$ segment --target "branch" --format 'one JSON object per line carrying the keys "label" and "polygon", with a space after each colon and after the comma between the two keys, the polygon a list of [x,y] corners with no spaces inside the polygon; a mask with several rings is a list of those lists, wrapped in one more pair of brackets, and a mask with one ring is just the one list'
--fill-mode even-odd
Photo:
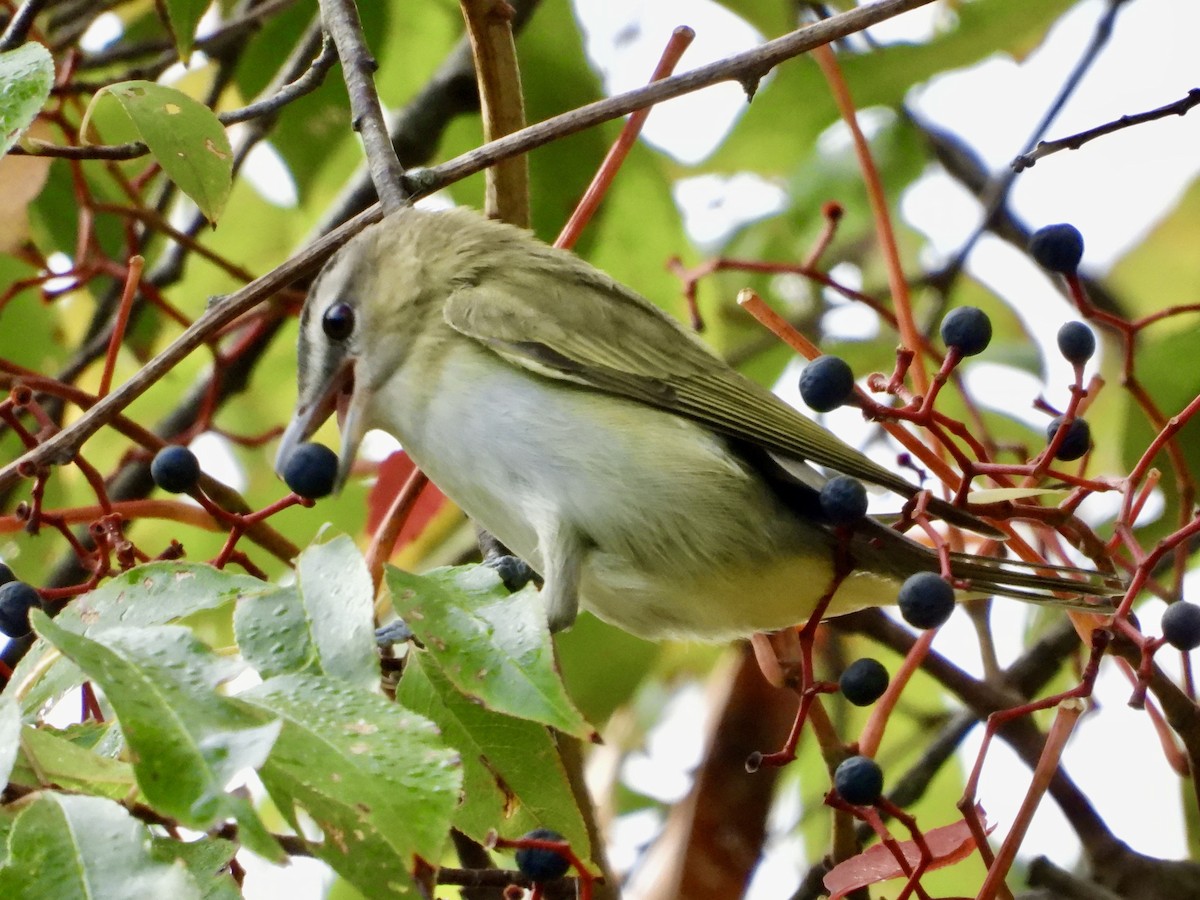
{"label": "branch", "polygon": [[[408,174],[406,180],[414,186],[413,197],[425,195],[500,161],[637,110],[720,82],[754,80],[785,60],[909,10],[928,4],[934,0],[880,0],[796,31],[754,49],[705,66],[563,114],[476,149],[435,167]],[[219,330],[290,284],[316,270],[335,250],[365,226],[382,218],[380,206],[374,206],[310,244],[294,257],[237,292],[216,302],[196,322],[131,378],[75,422],[0,469],[0,491],[7,489],[27,472],[69,462],[90,436],[170,371],[182,359],[202,345]]]}
{"label": "branch", "polygon": [[913,9],[927,5],[934,0],[879,0],[797,30],[752,49],[681,74],[585,106],[534,125],[427,170],[410,174],[409,178],[419,184],[421,194],[431,192],[475,173],[497,162],[633,112],[716,84],[732,81],[743,85],[754,84],[780,63]]}
{"label": "branch", "polygon": [[10,51],[24,42],[31,27],[34,19],[45,5],[47,0],[25,0],[12,17],[0,38],[0,52]]}
{"label": "branch", "polygon": [[1116,120],[1062,139],[1039,142],[1034,150],[1017,156],[1011,164],[1013,171],[1018,173],[1034,165],[1038,159],[1063,150],[1075,150],[1087,143],[1098,138],[1124,129],[1170,116],[1183,116],[1194,107],[1200,105],[1200,88],[1191,88],[1185,97],[1163,106],[1141,113],[1123,116]]}
{"label": "branch", "polygon": [[350,221],[237,292],[215,303],[173,342],[127,381],[97,403],[74,423],[60,431],[0,470],[0,490],[7,488],[27,471],[33,471],[45,465],[61,465],[71,461],[83,443],[193,351],[206,344],[218,331],[286,287],[316,270],[335,249],[368,224],[381,218],[377,207]]}
{"label": "branch", "polygon": [[375,187],[385,212],[391,212],[409,204],[410,198],[404,187],[404,172],[389,137],[373,76],[378,67],[366,44],[356,6],[353,0],[321,0],[320,7],[325,26],[337,49],[351,105],[353,128],[361,134]]}
{"label": "branch", "polygon": [[[402,164],[407,168],[426,164],[435,154],[448,124],[458,115],[479,112],[479,97],[469,39],[465,35],[448,54],[417,95],[393,117],[390,136]],[[364,165],[350,179],[324,214],[313,234],[320,235],[370,207],[377,199]],[[541,0],[510,0],[515,12],[512,27],[519,34]]]}
{"label": "branch", "polygon": [[[1108,0],[1108,8],[1095,25],[1091,39],[1029,137],[1024,146],[1029,149],[1049,129],[1111,38],[1117,14],[1128,0]],[[1015,171],[1007,170],[995,178],[988,178],[985,187],[977,194],[984,208],[981,220],[943,271],[941,284],[948,285],[963,267],[978,240],[990,229],[1006,207],[1007,199],[1016,175]]]}
{"label": "branch", "polygon": [[[479,91],[485,141],[491,141],[524,128],[526,124],[521,82],[512,26],[514,10],[505,0],[460,0],[472,51]],[[528,229],[531,219],[530,212],[527,156],[519,156],[504,161],[489,169],[486,180],[485,215]]]}
{"label": "branch", "polygon": [[[262,117],[272,116],[287,105],[319,88],[337,57],[333,46],[324,40],[318,54],[300,75],[273,94],[241,108],[216,114],[222,125],[229,126]],[[93,160],[131,160],[145,155],[150,151],[145,143],[137,141],[113,145],[58,145],[31,138],[10,149],[14,155]]]}

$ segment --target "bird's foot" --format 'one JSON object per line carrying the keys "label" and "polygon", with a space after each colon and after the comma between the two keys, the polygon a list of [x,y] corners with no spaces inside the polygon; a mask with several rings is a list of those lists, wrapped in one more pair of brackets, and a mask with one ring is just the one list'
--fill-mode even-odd
{"label": "bird's foot", "polygon": [[415,636],[413,632],[402,619],[397,619],[376,629],[375,636],[377,645],[381,648],[386,648],[401,643],[405,643],[412,640]]}
{"label": "bird's foot", "polygon": [[532,568],[523,560],[511,554],[501,554],[484,559],[484,564],[497,572],[505,586],[511,592],[517,592],[532,581],[536,581],[538,577]]}

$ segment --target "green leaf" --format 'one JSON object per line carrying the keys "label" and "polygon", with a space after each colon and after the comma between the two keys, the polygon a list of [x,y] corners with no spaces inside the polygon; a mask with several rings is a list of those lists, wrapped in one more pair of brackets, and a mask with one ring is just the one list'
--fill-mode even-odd
{"label": "green leaf", "polygon": [[285,674],[304,673],[336,677],[365,690],[377,690],[380,677],[374,633],[373,586],[362,555],[349,537],[342,536],[323,544],[313,544],[297,560],[297,585],[246,596],[237,604],[234,618],[235,636],[243,654],[265,679]]}
{"label": "green leaf", "polygon": [[238,850],[237,845],[230,841],[218,838],[205,837],[188,843],[158,837],[153,840],[151,854],[155,859],[169,863],[179,861],[185,866],[201,889],[201,900],[240,900],[242,894],[228,870],[229,864]]}
{"label": "green leaf", "polygon": [[445,741],[461,753],[464,772],[463,799],[454,816],[454,826],[482,843],[490,829],[509,837],[515,837],[541,826],[562,833],[582,859],[589,853],[588,833],[563,767],[555,739],[543,725],[488,710],[461,694],[423,651],[409,654],[397,691],[397,702],[433,720],[443,733]]}
{"label": "green leaf", "polygon": [[243,597],[236,606],[233,619],[236,642],[242,655],[250,665],[256,669],[264,680],[284,674],[300,673],[321,674],[317,652],[298,588],[290,586]]}
{"label": "green leaf", "polygon": [[41,43],[29,42],[14,50],[0,54],[0,83],[3,87],[0,98],[0,155],[6,154],[35,119],[48,98],[53,84],[55,74],[53,60],[48,50]]}
{"label": "green leaf", "polygon": [[73,790],[120,800],[128,797],[138,787],[131,763],[104,756],[73,742],[55,729],[25,727],[20,736],[21,758],[12,774],[12,782],[32,787],[56,786],[65,790]]}
{"label": "green leaf", "polygon": [[106,95],[116,99],[168,177],[196,203],[206,218],[215,223],[223,209],[232,187],[232,150],[225,130],[212,110],[177,89],[146,81],[129,81],[108,86],[94,96],[93,105]]}
{"label": "green leaf", "polygon": [[[55,619],[56,626],[78,634],[88,634],[118,625],[147,626],[166,624],[197,613],[230,604],[246,594],[276,589],[252,577],[224,572],[205,564],[177,562],[158,562],[135,568],[116,576],[97,589],[72,600]],[[10,684],[20,691],[22,708],[27,713],[35,712],[81,682],[82,677],[77,668],[65,661],[50,663],[43,658],[54,649],[39,641],[14,670]]]}
{"label": "green leaf", "polygon": [[343,535],[323,544],[314,544],[303,552],[297,562],[297,582],[323,673],[365,689],[376,689],[380,677],[374,633],[374,588],[363,556],[348,536]]}
{"label": "green leaf", "polygon": [[150,841],[146,828],[117,803],[102,798],[43,793],[23,809],[13,825],[8,841],[9,855],[0,873],[0,894],[8,900],[89,900],[124,897],[167,897],[173,900],[200,900],[201,893],[184,868],[159,862],[149,854]]}
{"label": "green leaf", "polygon": [[0,697],[0,783],[8,783],[17,756],[18,740],[21,728],[21,720],[19,707],[13,699],[6,695]]}
{"label": "green leaf", "polygon": [[554,651],[543,608],[533,586],[510,595],[494,571],[484,565],[437,569],[421,577],[389,566],[384,576],[396,612],[409,625],[453,684],[461,691],[493,710],[540,722],[590,741],[595,732],[569,700],[554,662]]}
{"label": "green leaf", "polygon": [[186,61],[190,56],[198,23],[210,5],[212,0],[161,0],[160,9],[165,9],[166,19],[182,61]]}
{"label": "green leaf", "polygon": [[458,754],[444,745],[433,723],[373,693],[353,688],[341,680],[307,675],[287,675],[267,681],[242,695],[243,699],[284,720],[283,732],[259,774],[274,802],[297,831],[301,829],[296,810],[303,810],[324,834],[312,850],[368,897],[379,897],[405,893],[412,887],[408,869],[416,855],[436,864],[444,846],[463,779]]}
{"label": "green leaf", "polygon": [[254,851],[278,859],[281,853],[246,800],[225,793],[225,787],[242,769],[263,764],[282,726],[252,707],[219,694],[216,689],[241,671],[241,662],[217,657],[187,629],[176,625],[147,628],[112,627],[92,640],[60,627],[38,610],[32,613],[36,630],[71,659],[103,689],[116,714],[133,757],[139,786],[153,807],[190,828],[205,829],[229,816],[238,820],[243,841]]}

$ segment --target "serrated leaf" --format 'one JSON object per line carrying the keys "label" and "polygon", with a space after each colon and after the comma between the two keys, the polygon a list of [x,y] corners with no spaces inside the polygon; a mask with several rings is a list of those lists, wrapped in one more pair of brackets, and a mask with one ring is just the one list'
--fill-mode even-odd
{"label": "serrated leaf", "polygon": [[6,154],[35,119],[49,97],[55,76],[53,60],[48,50],[41,43],[29,42],[11,51],[0,53],[0,155]]}
{"label": "serrated leaf", "polygon": [[197,27],[201,18],[211,4],[211,0],[161,0],[160,8],[165,10],[167,23],[179,52],[181,60],[186,61],[191,53]]}
{"label": "serrated leaf", "polygon": [[516,837],[540,826],[560,832],[582,859],[590,853],[587,829],[577,805],[554,738],[544,725],[488,710],[461,694],[423,651],[409,655],[396,694],[398,703],[433,720],[442,731],[446,743],[461,752],[464,772],[463,799],[454,816],[454,826],[482,843],[491,828],[508,837]]}
{"label": "serrated leaf", "polygon": [[182,866],[160,863],[149,854],[150,842],[146,828],[117,803],[101,798],[45,793],[37,796],[17,817],[8,839],[9,857],[0,872],[0,894],[8,900],[91,900],[122,897],[168,897],[172,900],[200,900],[200,891]]}
{"label": "serrated leaf", "polygon": [[12,782],[32,787],[45,787],[51,785],[64,789],[117,799],[127,798],[138,787],[132,765],[126,762],[101,755],[74,743],[52,729],[24,727],[20,742],[22,756],[12,774]]}
{"label": "serrated leaf", "polygon": [[0,783],[8,783],[16,761],[21,725],[21,717],[19,708],[15,701],[6,696],[0,696]]}
{"label": "serrated leaf", "polygon": [[215,223],[223,209],[232,188],[232,151],[226,131],[212,110],[177,89],[147,81],[128,81],[108,86],[94,96],[93,105],[106,95],[114,98],[121,106],[156,160],[170,179],[195,202],[207,219]]}
{"label": "serrated leaf", "polygon": [[38,610],[32,614],[36,631],[54,644],[103,689],[116,714],[133,757],[138,784],[152,806],[186,826],[202,830],[228,817],[238,819],[242,840],[257,853],[279,859],[281,852],[247,801],[225,793],[225,786],[244,768],[257,768],[264,762],[282,727],[254,708],[219,694],[216,687],[234,677],[242,668],[240,661],[218,658],[185,627],[111,628],[91,639],[63,629]]}
{"label": "serrated leaf", "polygon": [[151,853],[154,858],[169,863],[179,860],[186,867],[201,890],[201,900],[240,900],[242,894],[228,870],[229,864],[237,852],[237,845],[230,841],[218,838],[206,837],[190,842],[158,838],[153,839]]}
{"label": "serrated leaf", "polygon": [[421,577],[389,566],[384,577],[396,611],[428,649],[433,659],[458,689],[496,711],[546,724],[590,741],[595,732],[571,703],[555,666],[553,647],[543,608],[532,586],[510,596],[493,570],[483,565],[437,569]]}
{"label": "serrated leaf", "polygon": [[355,689],[339,679],[297,674],[271,679],[241,695],[248,702],[284,720],[283,732],[259,774],[276,805],[299,832],[298,808],[324,832],[312,850],[368,897],[406,895],[412,887],[409,871],[415,855],[436,864],[447,838],[462,779],[458,754],[446,747],[433,723],[373,693]]}
{"label": "serrated leaf", "polygon": [[[216,609],[245,595],[276,589],[252,577],[222,571],[205,564],[178,562],[157,562],[134,568],[113,578],[97,589],[72,600],[54,620],[57,626],[75,633],[88,634],[118,625],[148,626],[165,624],[205,610]],[[66,661],[51,663],[43,657],[56,651],[43,642],[38,642],[14,670],[10,686],[19,693],[23,711],[35,711],[80,683],[82,677],[77,668]]]}

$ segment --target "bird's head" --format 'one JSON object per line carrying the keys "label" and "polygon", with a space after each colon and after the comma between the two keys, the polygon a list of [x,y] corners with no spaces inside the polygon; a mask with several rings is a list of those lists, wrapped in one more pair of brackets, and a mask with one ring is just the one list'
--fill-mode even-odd
{"label": "bird's head", "polygon": [[436,252],[440,227],[432,227],[437,215],[406,208],[363,230],[330,259],[313,284],[301,315],[298,348],[298,400],[292,419],[286,427],[276,456],[275,469],[281,472],[293,452],[336,410],[341,431],[341,445],[335,490],[344,485],[365,432],[378,424],[373,402],[432,321],[440,321],[439,307],[451,289],[453,270],[445,264],[446,245]]}

